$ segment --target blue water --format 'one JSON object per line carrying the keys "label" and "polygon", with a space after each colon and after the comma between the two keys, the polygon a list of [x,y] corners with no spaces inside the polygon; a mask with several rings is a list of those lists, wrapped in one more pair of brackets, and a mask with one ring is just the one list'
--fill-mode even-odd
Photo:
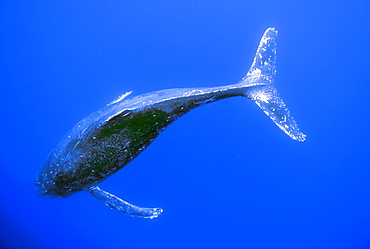
{"label": "blue water", "polygon": [[[224,1],[70,1],[4,1],[0,3],[0,37],[1,127],[0,160],[1,171],[0,194],[0,247],[5,248],[46,249],[83,248],[254,248],[336,248],[361,249],[370,248],[370,134],[369,73],[370,5],[369,1]],[[137,205],[164,208],[164,213],[154,220],[134,218],[107,207],[87,193],[81,192],[67,198],[46,199],[36,196],[34,182],[37,174],[48,154],[66,132],[85,116],[110,102],[123,93],[132,90],[137,94],[166,88],[212,86],[236,83],[248,71],[262,33],[268,26],[279,29],[276,86],[307,138],[305,143],[293,141],[276,127],[252,102],[244,98],[231,98],[198,108],[181,118],[164,131],[148,149],[122,170],[102,183],[101,187]]]}

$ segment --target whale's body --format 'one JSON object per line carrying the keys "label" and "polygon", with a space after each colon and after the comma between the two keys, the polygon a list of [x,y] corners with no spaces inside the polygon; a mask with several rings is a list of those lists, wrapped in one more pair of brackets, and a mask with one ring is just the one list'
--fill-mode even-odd
{"label": "whale's body", "polygon": [[125,94],[105,107],[91,114],[82,120],[66,135],[49,155],[44,166],[40,172],[36,182],[38,189],[38,195],[45,197],[66,197],[83,190],[87,190],[94,196],[103,201],[109,206],[134,216],[152,218],[157,217],[163,210],[159,208],[143,208],[130,204],[115,196],[100,189],[97,185],[108,177],[125,166],[137,156],[172,122],[196,107],[222,99],[237,96],[243,96],[252,100],[286,133],[292,138],[299,141],[305,141],[305,135],[300,132],[296,124],[272,83],[275,74],[276,50],[276,44],[275,40],[277,33],[276,29],[270,28],[264,32],[251,68],[245,77],[237,84],[219,87],[209,88],[174,89],[154,92],[130,98],[127,97],[131,92]]}

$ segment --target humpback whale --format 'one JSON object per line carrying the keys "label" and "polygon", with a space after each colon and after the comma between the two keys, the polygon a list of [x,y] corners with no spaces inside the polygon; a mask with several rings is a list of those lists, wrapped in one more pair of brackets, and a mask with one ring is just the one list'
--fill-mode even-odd
{"label": "humpback whale", "polygon": [[269,27],[263,34],[250,69],[240,82],[230,85],[216,87],[194,88],[182,88],[157,91],[129,98],[130,92],[124,94],[114,101],[83,119],[74,126],[51,152],[48,157],[36,180],[37,194],[43,197],[66,197],[83,190],[102,201],[108,206],[133,216],[148,218],[155,218],[164,211],[160,208],[150,208],[140,207],[129,203],[110,193],[99,188],[98,184],[122,168],[135,158],[169,125],[180,117],[196,107],[222,99],[237,96],[242,96],[251,100],[259,106],[268,117],[283,131],[294,140],[305,141],[305,135],[301,133],[295,121],[277,91],[273,83],[276,72],[276,44],[277,30]]}

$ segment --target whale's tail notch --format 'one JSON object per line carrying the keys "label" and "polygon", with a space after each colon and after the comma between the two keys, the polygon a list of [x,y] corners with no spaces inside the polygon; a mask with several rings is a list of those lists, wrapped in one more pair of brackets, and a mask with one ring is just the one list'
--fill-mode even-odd
{"label": "whale's tail notch", "polygon": [[[276,44],[277,30],[274,28],[268,28],[262,37],[252,64],[251,68],[243,79],[241,83],[246,83],[250,84],[256,83],[257,86],[246,92],[246,96],[254,101],[273,122],[291,138],[298,141],[304,141],[306,136],[299,130],[298,126],[284,102],[280,97],[276,89],[273,84],[275,73],[276,75]],[[262,83],[261,85],[257,83]]]}

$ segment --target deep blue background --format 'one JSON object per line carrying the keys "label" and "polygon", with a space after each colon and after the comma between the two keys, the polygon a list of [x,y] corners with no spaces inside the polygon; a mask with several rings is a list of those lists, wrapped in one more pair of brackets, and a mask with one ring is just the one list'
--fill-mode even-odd
{"label": "deep blue background", "polygon": [[[12,1],[4,0],[0,2],[0,82],[1,122],[0,165],[1,169],[0,194],[0,245],[4,248],[161,248],[337,248],[360,249],[370,248],[370,162],[369,153],[370,85],[369,76],[370,4],[369,0],[258,1]],[[82,192],[65,199],[44,199],[36,196],[34,184],[35,178],[47,155],[60,139],[76,122],[127,91],[133,90],[135,94],[169,88],[225,85],[235,83],[247,72],[263,32],[267,27],[275,27],[279,30],[276,86],[307,138],[305,143],[293,141],[276,127],[251,101],[241,98],[228,99],[198,108],[174,123],[140,156],[121,171],[104,182],[101,187],[134,204],[161,207],[166,211],[158,218],[153,220],[134,218],[108,208],[87,193]]]}

